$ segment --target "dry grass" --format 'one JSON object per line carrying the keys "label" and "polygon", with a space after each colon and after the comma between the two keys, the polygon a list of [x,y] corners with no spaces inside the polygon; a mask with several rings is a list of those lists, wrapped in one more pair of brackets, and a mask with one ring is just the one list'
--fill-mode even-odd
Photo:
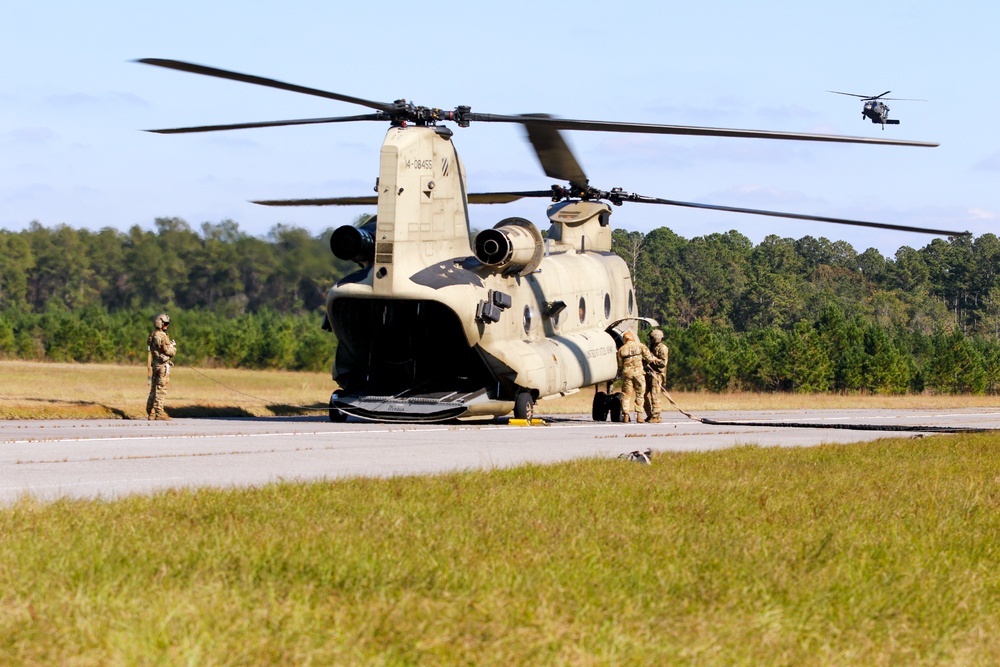
{"label": "dry grass", "polygon": [[[0,419],[51,418],[143,418],[148,387],[143,366],[0,361]],[[293,406],[302,406],[317,411],[323,411],[335,386],[328,373],[293,372],[237,369],[198,369],[179,366],[173,370],[167,401],[168,412],[174,416],[271,416],[297,413]],[[672,397],[686,411],[722,410],[873,409],[938,409],[1000,406],[1000,398],[992,396],[913,395],[909,396],[876,396],[857,394],[783,394],[676,392]],[[590,413],[593,390],[588,388],[568,396],[538,402],[536,410],[540,414]]]}
{"label": "dry grass", "polygon": [[[145,367],[102,364],[46,363],[0,360],[0,418],[144,418],[148,387]],[[237,369],[197,369],[178,366],[173,369],[167,396],[167,409],[172,416],[270,416],[295,412],[290,406],[324,408],[335,385],[327,373],[241,370]]]}

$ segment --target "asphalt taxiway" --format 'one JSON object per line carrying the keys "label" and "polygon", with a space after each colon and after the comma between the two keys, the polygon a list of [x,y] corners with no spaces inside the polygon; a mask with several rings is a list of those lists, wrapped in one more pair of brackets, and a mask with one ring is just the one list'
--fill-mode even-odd
{"label": "asphalt taxiway", "polygon": [[[826,443],[860,443],[884,437],[909,437],[929,434],[935,428],[1000,429],[1000,409],[981,408],[964,410],[820,410],[705,412],[697,416],[726,424],[706,424],[675,413],[665,413],[663,424],[594,423],[585,415],[545,416],[546,425],[510,426],[505,419],[432,425],[332,423],[322,417],[235,419],[175,419],[169,422],[114,420],[0,420],[0,503],[10,503],[25,494],[49,501],[61,497],[110,499],[133,493],[150,493],[170,488],[195,487],[255,486],[281,480],[328,480],[356,476],[382,477],[508,467],[528,463],[549,463],[584,457],[611,458],[637,450],[692,451],[747,445],[774,446],[810,446]],[[908,431],[846,430],[844,425],[903,427]]]}

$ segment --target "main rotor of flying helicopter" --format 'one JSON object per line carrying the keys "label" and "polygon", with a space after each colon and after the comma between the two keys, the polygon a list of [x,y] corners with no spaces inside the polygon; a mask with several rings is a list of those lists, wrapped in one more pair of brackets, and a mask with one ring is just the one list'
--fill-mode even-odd
{"label": "main rotor of flying helicopter", "polygon": [[[136,61],[144,64],[274,88],[345,102],[373,109],[375,113],[347,116],[284,120],[150,130],[156,133],[167,134],[364,121],[387,121],[396,126],[414,125],[433,126],[441,122],[454,122],[460,127],[467,127],[473,122],[519,123],[525,130],[546,175],[557,180],[568,182],[569,186],[553,185],[550,190],[479,193],[470,193],[467,198],[470,204],[508,203],[523,198],[546,198],[556,201],[571,199],[607,201],[616,206],[629,202],[666,205],[922,233],[955,236],[969,233],[811,215],[697,203],[651,197],[627,192],[620,188],[601,190],[590,185],[585,173],[558,130],[567,130],[769,139],[927,147],[937,147],[936,143],[904,140],[768,131],[554,118],[547,114],[504,115],[472,112],[470,106],[458,106],[452,111],[416,105],[404,99],[384,103],[246,74],[174,60],[149,58]],[[375,205],[378,199],[373,196],[304,199],[258,200],[253,203],[274,206],[331,205]]]}
{"label": "main rotor of flying helicopter", "polygon": [[927,101],[922,99],[906,98],[896,98],[884,97],[892,91],[886,91],[881,94],[873,96],[869,96],[858,94],[829,90],[827,92],[860,98],[863,101],[877,101],[881,100],[902,101]]}

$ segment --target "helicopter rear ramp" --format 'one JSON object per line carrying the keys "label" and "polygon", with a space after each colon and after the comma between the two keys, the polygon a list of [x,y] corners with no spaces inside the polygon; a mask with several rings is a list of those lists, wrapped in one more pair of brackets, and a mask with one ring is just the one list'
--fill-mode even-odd
{"label": "helicopter rear ramp", "polygon": [[348,415],[377,422],[423,423],[443,422],[463,417],[484,415],[492,416],[498,413],[505,414],[514,408],[513,402],[498,401],[490,398],[485,390],[467,393],[453,392],[441,392],[402,396],[381,396],[333,393],[330,400],[331,416],[343,419]]}

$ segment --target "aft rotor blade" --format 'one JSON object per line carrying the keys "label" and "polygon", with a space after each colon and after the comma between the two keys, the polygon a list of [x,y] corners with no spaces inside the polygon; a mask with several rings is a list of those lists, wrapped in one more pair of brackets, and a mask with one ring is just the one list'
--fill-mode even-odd
{"label": "aft rotor blade", "polygon": [[552,189],[540,191],[506,192],[486,193],[472,193],[468,194],[467,199],[469,204],[499,204],[508,203],[525,198],[543,198],[552,199],[553,195]]}
{"label": "aft rotor blade", "polygon": [[379,114],[364,114],[352,116],[272,121],[219,125],[149,130],[147,132],[163,134],[178,134],[256,128],[333,123],[361,121],[374,121],[383,120]]}
{"label": "aft rotor blade", "polygon": [[[378,201],[377,196],[346,197],[251,201],[251,203],[269,206],[339,206],[362,205],[377,205]],[[498,204],[509,203],[524,198],[544,198],[551,199],[553,195],[552,189],[540,191],[502,192],[492,193],[472,193],[467,196],[468,204]]]}
{"label": "aft rotor blade", "polygon": [[881,94],[873,97],[874,98],[871,99],[876,100],[883,97],[883,96],[888,95],[891,91],[892,90],[887,90]]}
{"label": "aft rotor blade", "polygon": [[795,140],[826,142],[931,147],[938,147],[937,143],[904,140],[785,132],[685,126],[567,119],[530,116],[514,116],[491,114],[470,113],[466,116],[470,121],[517,123],[527,126],[539,126],[564,130],[660,134]]}
{"label": "aft rotor blade", "polygon": [[635,195],[628,200],[643,203],[661,204],[684,207],[758,215],[848,225],[936,235],[953,236],[960,236],[969,235],[969,231],[960,231],[931,229],[902,225],[845,219],[831,217],[779,212],[764,210],[717,205],[703,204]]}
{"label": "aft rotor blade", "polygon": [[341,94],[283,82],[277,80],[210,67],[181,61],[166,59],[147,58],[134,61],[140,63],[192,73],[243,82],[331,99],[350,103],[378,110],[387,111],[392,110],[392,105]]}
{"label": "aft rotor blade", "polygon": [[[587,178],[582,167],[578,162],[558,129],[536,124],[526,123],[525,127],[529,140],[533,146],[544,171],[547,176],[573,184],[583,186],[587,184]],[[552,118],[547,114],[524,114],[525,118]]]}

